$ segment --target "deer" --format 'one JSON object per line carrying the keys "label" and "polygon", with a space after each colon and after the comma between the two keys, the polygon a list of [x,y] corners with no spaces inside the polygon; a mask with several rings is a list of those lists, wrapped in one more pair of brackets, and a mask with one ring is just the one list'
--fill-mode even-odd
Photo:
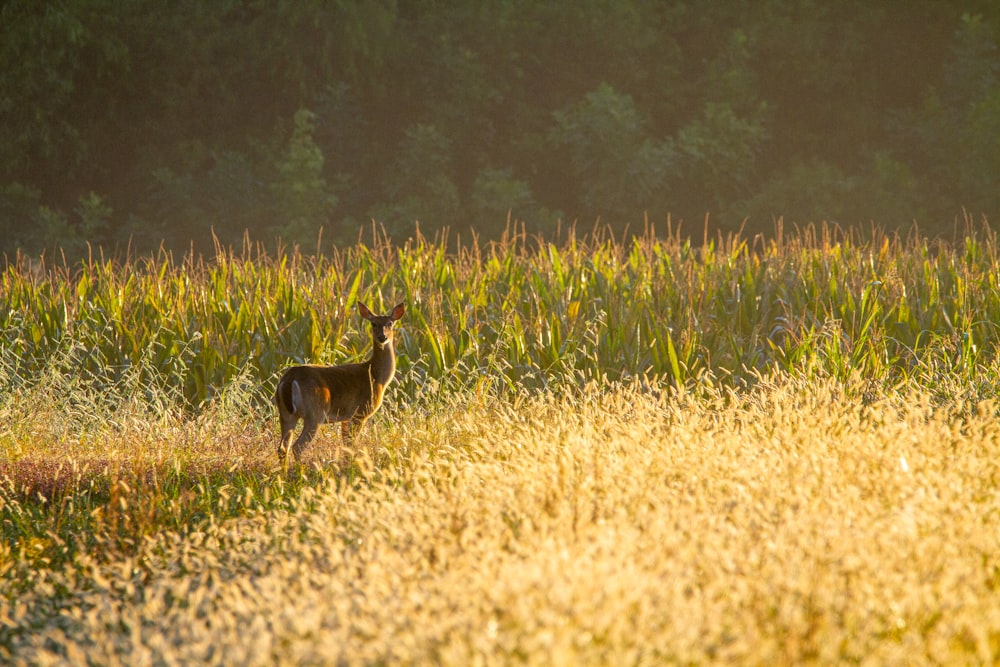
{"label": "deer", "polygon": [[[360,316],[371,324],[372,354],[368,361],[330,366],[313,364],[292,366],[283,373],[277,385],[274,399],[278,410],[281,433],[278,453],[282,461],[286,460],[290,444],[296,462],[300,461],[303,451],[316,434],[320,425],[327,422],[341,422],[341,433],[344,444],[349,445],[368,419],[376,412],[382,403],[385,391],[395,374],[395,353],[393,343],[393,326],[404,315],[404,303],[400,303],[387,315],[374,315],[366,305],[359,301],[357,305]],[[299,420],[303,421],[303,429],[291,445],[295,428]]]}

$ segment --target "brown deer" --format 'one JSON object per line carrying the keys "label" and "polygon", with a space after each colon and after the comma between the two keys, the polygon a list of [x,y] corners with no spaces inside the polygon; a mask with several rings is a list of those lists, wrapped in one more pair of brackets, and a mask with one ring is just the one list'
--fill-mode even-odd
{"label": "brown deer", "polygon": [[357,302],[360,315],[371,323],[373,347],[371,358],[364,362],[333,366],[305,365],[289,367],[278,382],[275,398],[280,420],[281,438],[278,451],[281,459],[285,460],[298,420],[303,420],[304,426],[291,448],[297,462],[303,451],[315,435],[320,424],[327,422],[341,422],[342,439],[347,444],[381,404],[385,389],[393,378],[395,371],[395,356],[393,344],[393,325],[404,315],[404,303],[398,304],[389,315],[375,316],[363,303]]}

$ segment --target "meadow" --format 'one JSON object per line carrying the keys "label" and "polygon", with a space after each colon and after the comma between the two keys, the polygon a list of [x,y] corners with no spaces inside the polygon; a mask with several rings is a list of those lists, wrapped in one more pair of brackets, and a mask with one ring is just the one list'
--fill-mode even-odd
{"label": "meadow", "polygon": [[[381,238],[315,254],[250,245],[207,257],[90,258],[77,264],[19,257],[7,263],[0,286],[0,659],[15,664],[942,664],[991,664],[1000,656],[1000,431],[997,419],[1000,244],[984,220],[956,243],[816,226],[749,240],[734,236],[692,242],[674,229],[618,240],[599,232],[547,241],[512,232],[494,245],[416,237],[399,246]],[[370,342],[352,306],[359,297],[380,312],[400,300],[409,306],[397,336],[398,372],[383,407],[350,450],[341,447],[334,427],[322,431],[299,468],[280,465],[271,395],[280,370],[301,360],[335,363],[365,358]]]}

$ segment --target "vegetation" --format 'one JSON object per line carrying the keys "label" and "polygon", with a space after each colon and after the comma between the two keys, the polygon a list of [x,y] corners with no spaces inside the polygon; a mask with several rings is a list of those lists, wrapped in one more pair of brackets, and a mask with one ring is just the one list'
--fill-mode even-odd
{"label": "vegetation", "polygon": [[[116,262],[95,257],[70,265],[22,260],[5,268],[0,290],[0,658],[16,664],[114,662],[295,663],[469,662],[538,663],[878,662],[882,664],[993,662],[1000,653],[1000,463],[997,418],[1000,238],[970,221],[961,244],[813,226],[772,238],[716,237],[696,246],[673,230],[620,242],[601,232],[552,242],[511,232],[502,243],[451,245],[443,236],[396,246],[383,239],[315,256],[248,245],[238,254],[220,247],[213,260],[160,256]],[[361,294],[377,308],[405,299],[410,307],[397,335],[398,375],[386,403],[351,451],[340,451],[335,429],[320,433],[302,468],[281,468],[270,396],[280,368],[297,360],[342,361],[363,356],[369,343],[348,307]]]}
{"label": "vegetation", "polygon": [[1000,294],[994,287],[1000,270],[996,232],[968,221],[966,240],[958,246],[872,231],[869,239],[828,226],[812,226],[786,239],[780,227],[776,239],[717,237],[697,246],[674,229],[658,237],[654,230],[620,243],[603,230],[580,240],[571,230],[561,242],[547,241],[511,230],[502,243],[465,243],[452,253],[443,234],[432,240],[419,236],[397,247],[383,238],[326,254],[304,255],[279,249],[274,259],[248,241],[240,253],[219,247],[213,261],[190,255],[179,262],[167,254],[121,262],[95,257],[71,266],[22,259],[1,274],[0,333],[10,391],[60,364],[86,383],[101,387],[151,387],[191,409],[206,405],[240,376],[262,386],[269,397],[278,372],[291,362],[361,359],[367,352],[365,334],[355,326],[352,306],[360,294],[383,307],[405,300],[414,310],[396,343],[402,389],[408,396],[431,387],[465,388],[484,382],[514,393],[521,387],[544,387],[560,376],[577,382],[661,375],[679,386],[709,373],[737,387],[759,372],[777,369],[847,378],[855,373],[888,385],[913,374],[934,377],[946,369],[975,382],[981,354],[991,358],[998,341]]}
{"label": "vegetation", "polygon": [[706,214],[721,231],[769,232],[779,215],[790,225],[827,220],[846,226],[873,221],[891,230],[917,223],[929,236],[951,235],[962,210],[995,218],[1000,205],[996,176],[1000,171],[1000,6],[989,0],[886,2],[794,0],[689,2],[492,0],[488,2],[229,0],[221,1],[7,0],[0,9],[0,252],[37,254],[58,244],[74,259],[86,254],[86,244],[138,249],[212,252],[212,232],[225,244],[238,244],[247,228],[255,238],[282,238],[314,249],[321,226],[327,241],[350,246],[373,218],[400,242],[419,219],[429,235],[444,228],[497,240],[511,217],[549,234],[558,220],[641,228],[644,214],[661,224],[670,214],[696,235]]}

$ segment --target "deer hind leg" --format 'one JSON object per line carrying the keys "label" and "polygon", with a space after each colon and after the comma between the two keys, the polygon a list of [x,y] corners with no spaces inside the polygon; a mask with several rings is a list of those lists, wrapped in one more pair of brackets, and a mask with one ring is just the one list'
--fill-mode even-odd
{"label": "deer hind leg", "polygon": [[292,440],[296,424],[299,418],[296,414],[294,406],[291,403],[288,396],[288,388],[284,382],[278,384],[275,396],[275,402],[277,406],[281,434],[278,449],[279,459],[285,460]]}
{"label": "deer hind leg", "polygon": [[279,415],[281,434],[278,450],[279,457],[282,461],[286,458],[294,433],[295,426],[298,419],[293,415],[284,413],[282,410]]}
{"label": "deer hind leg", "polygon": [[284,434],[290,442],[295,424],[300,417],[303,421],[303,428],[291,448],[296,461],[299,461],[305,448],[317,433],[319,425],[326,421],[326,415],[321,406],[317,406],[309,398],[308,391],[315,388],[308,382],[304,387],[302,382],[296,380],[291,383],[290,392],[290,401],[292,409],[287,422],[282,414],[282,428],[289,430]]}
{"label": "deer hind leg", "polygon": [[296,460],[299,461],[305,448],[317,433],[320,421],[307,416],[304,420],[304,425],[302,430],[292,447],[292,452]]}

